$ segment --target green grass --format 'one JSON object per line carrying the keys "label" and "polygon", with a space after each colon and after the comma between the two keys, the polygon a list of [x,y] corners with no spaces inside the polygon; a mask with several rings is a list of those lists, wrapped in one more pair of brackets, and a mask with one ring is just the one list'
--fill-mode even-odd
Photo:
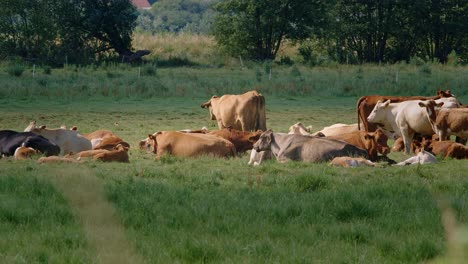
{"label": "green grass", "polygon": [[[348,169],[331,167],[326,164],[307,164],[295,162],[284,164],[268,161],[260,167],[248,167],[248,155],[229,159],[216,159],[205,157],[194,159],[166,158],[155,162],[153,154],[139,152],[137,142],[148,134],[160,130],[208,127],[215,130],[216,123],[209,120],[209,113],[199,105],[208,99],[215,90],[199,88],[202,79],[218,84],[218,92],[243,90],[249,86],[237,86],[245,71],[235,71],[225,82],[215,75],[227,70],[159,69],[155,72],[168,88],[166,96],[144,96],[138,93],[128,96],[104,96],[95,94],[106,85],[122,92],[129,71],[118,71],[111,78],[103,71],[81,73],[79,69],[74,77],[54,69],[51,74],[49,96],[34,97],[37,87],[26,85],[36,79],[14,78],[0,75],[1,86],[0,91],[12,95],[0,98],[0,129],[22,130],[33,120],[51,127],[76,125],[84,133],[108,128],[131,144],[129,165],[100,163],[41,165],[31,161],[18,162],[8,158],[0,159],[0,254],[8,263],[37,262],[60,263],[105,262],[102,252],[117,251],[124,246],[131,252],[129,258],[141,259],[147,263],[208,263],[257,263],[261,262],[298,263],[341,263],[345,262],[374,263],[412,263],[440,259],[449,252],[442,219],[443,208],[452,208],[457,225],[468,225],[468,163],[464,160],[439,160],[438,164],[422,166]],[[326,91],[319,95],[295,96],[294,92],[279,95],[269,85],[262,93],[266,94],[268,127],[283,133],[297,121],[313,126],[314,130],[339,122],[354,124],[356,95],[337,97]],[[120,244],[110,249],[101,246],[109,241],[102,223],[89,227],[86,216],[110,224],[125,235],[119,237]],[[85,207],[98,200],[103,204],[110,204],[111,209],[99,210]],[[465,90],[457,86],[453,89],[462,102],[468,102]],[[15,95],[12,86],[32,92],[31,96]],[[88,85],[88,92],[78,91],[72,96],[76,83]],[[179,85],[194,88],[181,96],[176,96]],[[400,153],[391,153],[390,157],[398,161],[408,158]],[[462,74],[453,83],[463,84],[466,74]],[[103,233],[103,240],[93,238],[92,233]],[[328,78],[334,71],[324,68],[324,75]],[[437,75],[438,69],[432,69],[431,77]],[[61,89],[63,96],[53,94]],[[370,67],[369,72],[381,69]],[[305,69],[298,69],[304,77]],[[368,93],[379,93],[378,89]]]}

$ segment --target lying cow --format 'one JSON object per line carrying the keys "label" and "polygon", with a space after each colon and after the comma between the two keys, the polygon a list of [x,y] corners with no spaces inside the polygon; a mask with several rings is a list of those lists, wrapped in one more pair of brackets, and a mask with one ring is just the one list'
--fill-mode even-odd
{"label": "lying cow", "polygon": [[172,155],[180,157],[194,157],[206,155],[210,155],[218,157],[231,157],[236,155],[236,150],[234,144],[227,140],[213,135],[194,133],[185,133],[174,131],[165,131],[163,132],[157,132],[154,134],[149,134],[147,145],[156,155],[156,159],[158,159],[162,156],[167,155]]}
{"label": "lying cow", "polygon": [[378,154],[386,155],[390,152],[390,148],[387,144],[388,138],[382,131],[381,129],[378,129],[374,132],[356,131],[335,136],[327,137],[328,138],[339,140],[342,140],[357,147],[364,149],[368,152],[370,160],[373,161],[378,161]]}
{"label": "lying cow", "polygon": [[21,146],[17,148],[14,153],[14,159],[17,160],[24,160],[30,158],[35,155],[39,154],[40,152],[32,148],[28,147]]}
{"label": "lying cow", "polygon": [[468,158],[468,148],[462,144],[449,140],[445,140],[441,141],[437,140],[423,139],[420,145],[421,145],[419,149],[424,149],[438,156],[443,156],[441,157],[448,158],[463,159]]}
{"label": "lying cow", "polygon": [[92,149],[104,149],[111,150],[119,144],[121,144],[128,148],[130,148],[130,144],[126,142],[111,131],[107,130],[99,130],[86,134],[82,135],[92,142]]}
{"label": "lying cow", "polygon": [[60,147],[60,154],[71,153],[77,153],[81,151],[86,150],[92,149],[91,141],[81,135],[75,130],[70,130],[58,128],[59,129],[48,129],[44,126],[37,127],[35,121],[32,121],[29,126],[25,128],[24,132],[31,132],[42,136],[48,139]]}
{"label": "lying cow", "polygon": [[337,166],[348,167],[352,167],[369,166],[374,167],[378,165],[370,160],[368,160],[364,158],[358,157],[350,157],[344,156],[342,157],[335,157],[330,163],[330,165]]}
{"label": "lying cow", "polygon": [[253,145],[259,138],[262,132],[260,129],[255,132],[250,132],[242,131],[231,128],[223,128],[225,129],[215,130],[206,134],[218,136],[227,140],[233,143],[235,147],[238,154],[246,152],[248,150],[252,149]]}
{"label": "lying cow", "polygon": [[313,133],[311,133],[311,127],[306,127],[300,122],[298,122],[290,127],[289,130],[288,134],[295,134],[315,136],[321,137],[328,136],[335,136],[340,135],[346,133],[350,133],[356,131],[358,131],[357,124],[350,124],[352,125],[338,123],[327,127],[325,127],[321,130]]}
{"label": "lying cow", "polygon": [[[430,123],[426,116],[426,113],[419,107],[418,103],[423,101],[406,101],[399,103],[393,103],[389,100],[384,102],[378,101],[371,113],[367,118],[369,122],[381,124],[382,128],[392,134],[394,134],[402,137],[405,145],[405,153],[409,154],[411,143],[415,133],[420,133],[418,134],[432,136],[434,132]],[[446,106],[453,107],[458,106],[455,98],[442,98],[441,101],[449,102]]]}
{"label": "lying cow", "polygon": [[270,150],[279,162],[286,162],[291,160],[309,162],[318,162],[329,161],[335,157],[346,156],[357,156],[369,158],[367,152],[363,149],[357,147],[342,141],[332,139],[291,134],[274,133],[273,131],[269,130],[262,133],[259,140],[253,145],[256,152]]}
{"label": "lying cow", "polygon": [[418,154],[404,161],[395,164],[400,166],[405,165],[422,164],[437,163],[437,160],[435,156],[429,152],[424,150],[421,150]]}
{"label": "lying cow", "polygon": [[436,96],[429,97],[421,96],[391,96],[373,95],[363,96],[358,99],[356,109],[357,113],[358,129],[361,130],[361,121],[365,131],[372,132],[378,128],[376,124],[368,122],[367,118],[374,108],[378,101],[385,101],[390,100],[391,103],[397,103],[405,101],[414,100],[434,100],[442,98],[454,97],[450,90],[443,91],[439,90]]}
{"label": "lying cow", "polygon": [[69,157],[51,156],[47,157],[42,157],[37,160],[37,163],[41,163],[39,164],[46,163],[83,163],[83,161],[77,160],[73,158]]}
{"label": "lying cow", "polygon": [[9,156],[13,156],[17,148],[22,146],[32,148],[46,155],[46,156],[57,155],[60,153],[60,147],[55,144],[51,142],[46,138],[31,132],[20,132],[9,130],[2,130],[0,133],[0,155]]}
{"label": "lying cow", "polygon": [[105,162],[129,162],[128,149],[128,148],[121,144],[119,144],[112,150],[99,153],[93,156],[94,161],[95,160],[99,160]]}
{"label": "lying cow", "polygon": [[266,131],[265,98],[256,91],[250,91],[240,95],[224,95],[220,97],[214,95],[208,102],[201,104],[201,108],[208,108],[210,113],[211,120],[216,120],[220,129],[231,127],[238,130],[247,131],[255,131],[259,130]]}
{"label": "lying cow", "polygon": [[440,109],[438,113],[436,112],[435,107],[441,107],[445,105],[445,102],[437,102],[433,100],[423,102],[419,102],[419,106],[423,108],[426,115],[431,125],[434,132],[439,136],[439,141],[443,140],[448,137],[446,136],[455,135],[463,139],[468,138],[468,108],[462,108]]}

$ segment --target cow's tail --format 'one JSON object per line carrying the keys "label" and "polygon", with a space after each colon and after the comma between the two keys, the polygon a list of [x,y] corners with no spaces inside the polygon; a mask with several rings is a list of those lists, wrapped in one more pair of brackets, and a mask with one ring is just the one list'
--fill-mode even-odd
{"label": "cow's tail", "polygon": [[260,94],[256,97],[257,99],[257,114],[255,130],[257,130],[259,129],[263,131],[266,131],[266,112],[265,105],[266,105],[264,96]]}
{"label": "cow's tail", "polygon": [[363,96],[359,98],[356,105],[357,119],[358,126],[358,130],[361,130],[360,126],[361,120],[361,113],[360,108],[362,103],[366,100],[366,96]]}

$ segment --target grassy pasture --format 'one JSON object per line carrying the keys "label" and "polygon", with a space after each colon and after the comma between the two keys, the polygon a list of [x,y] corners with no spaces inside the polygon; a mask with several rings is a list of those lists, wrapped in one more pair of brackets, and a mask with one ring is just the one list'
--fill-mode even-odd
{"label": "grassy pasture", "polygon": [[[438,164],[425,166],[347,169],[331,167],[326,164],[306,164],[294,162],[282,165],[270,160],[260,167],[247,167],[248,155],[225,160],[206,157],[194,159],[165,158],[156,162],[151,154],[140,152],[136,147],[138,141],[157,130],[209,127],[214,130],[215,123],[209,120],[208,112],[199,106],[208,96],[193,96],[180,97],[125,98],[113,97],[64,99],[59,97],[41,98],[2,98],[0,106],[0,129],[23,130],[32,119],[51,127],[78,125],[80,131],[89,132],[99,129],[110,129],[132,144],[129,164],[110,164],[100,163],[40,165],[32,161],[16,161],[6,158],[0,159],[0,227],[1,232],[0,257],[10,263],[87,263],[91,262],[116,263],[173,263],[257,263],[261,262],[296,263],[335,263],[348,262],[381,263],[408,263],[423,262],[451,254],[444,227],[443,212],[448,208],[453,210],[457,225],[468,225],[468,163],[463,160],[441,160]],[[267,103],[267,125],[275,131],[286,131],[291,124],[300,121],[317,129],[336,122],[355,123],[355,97],[278,96],[265,91]],[[399,161],[407,157],[400,153],[392,153],[390,157]],[[461,101],[467,102],[468,98],[462,96]]]}

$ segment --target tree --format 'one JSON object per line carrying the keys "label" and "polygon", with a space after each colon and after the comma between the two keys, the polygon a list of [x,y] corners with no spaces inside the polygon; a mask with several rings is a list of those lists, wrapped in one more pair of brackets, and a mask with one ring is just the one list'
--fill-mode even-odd
{"label": "tree", "polygon": [[313,33],[317,33],[321,31],[326,21],[326,8],[325,1],[313,0],[306,1],[300,0],[226,0],[216,5],[215,10],[219,12],[215,19],[213,33],[219,45],[232,55],[243,55],[253,59],[262,60],[274,60],[284,39],[297,40],[305,39]]}
{"label": "tree", "polygon": [[77,0],[73,1],[35,0],[1,0],[0,5],[0,40],[1,54],[6,55],[13,55],[55,63],[64,61],[65,56],[71,62],[84,62],[106,52],[115,51],[119,56],[128,58],[134,54],[131,50],[131,37],[138,13],[130,0]]}

